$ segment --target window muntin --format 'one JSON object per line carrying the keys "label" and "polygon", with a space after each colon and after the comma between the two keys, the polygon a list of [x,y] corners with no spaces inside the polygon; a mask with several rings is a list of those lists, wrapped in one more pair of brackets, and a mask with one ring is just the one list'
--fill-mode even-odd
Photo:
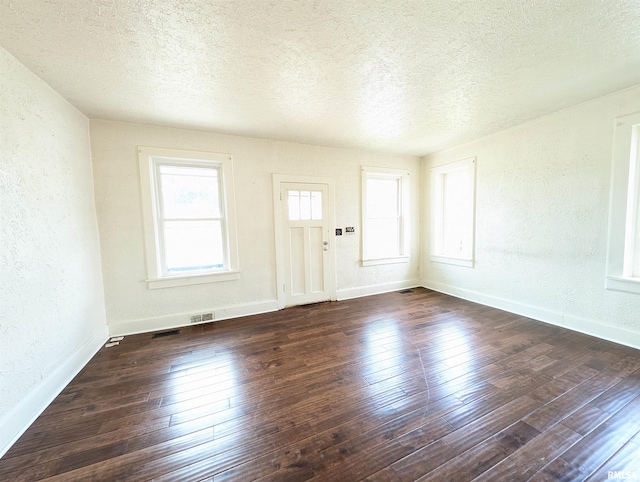
{"label": "window muntin", "polygon": [[610,204],[609,236],[606,288],[621,291],[640,293],[640,113],[617,118],[615,122]]}
{"label": "window muntin", "polygon": [[[153,148],[140,148],[139,153],[147,254],[147,281],[150,288],[231,279],[237,279],[237,259],[235,217],[232,190],[233,183],[231,157],[227,155]],[[185,277],[194,279],[181,282]]]}
{"label": "window muntin", "polygon": [[475,157],[441,166],[434,167],[431,171],[431,261],[448,263],[471,267],[473,266],[474,244],[475,179]]}
{"label": "window muntin", "polygon": [[364,167],[363,172],[362,188],[363,192],[363,225],[362,232],[363,254],[363,265],[369,265],[396,262],[407,262],[409,256],[406,220],[408,207],[408,172],[403,170],[370,168]]}

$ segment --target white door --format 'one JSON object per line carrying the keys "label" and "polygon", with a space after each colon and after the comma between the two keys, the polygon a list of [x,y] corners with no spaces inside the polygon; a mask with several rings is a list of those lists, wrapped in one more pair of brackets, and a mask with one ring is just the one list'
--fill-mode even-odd
{"label": "white door", "polygon": [[280,182],[280,212],[282,223],[282,247],[284,275],[283,285],[285,305],[290,306],[325,301],[331,298],[330,268],[331,252],[331,230],[329,222],[329,188],[328,184]]}

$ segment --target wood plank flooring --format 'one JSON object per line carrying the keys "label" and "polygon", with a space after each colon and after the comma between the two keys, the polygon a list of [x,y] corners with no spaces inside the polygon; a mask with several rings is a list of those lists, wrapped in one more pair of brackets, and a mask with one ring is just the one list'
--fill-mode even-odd
{"label": "wood plank flooring", "polygon": [[352,300],[290,308],[279,312],[182,328],[177,335],[153,338],[151,333],[126,337],[118,346],[102,349],[36,421],[0,461],[0,480],[45,480],[280,481],[436,481],[607,480],[611,473],[640,476],[640,351],[423,289],[415,289]]}

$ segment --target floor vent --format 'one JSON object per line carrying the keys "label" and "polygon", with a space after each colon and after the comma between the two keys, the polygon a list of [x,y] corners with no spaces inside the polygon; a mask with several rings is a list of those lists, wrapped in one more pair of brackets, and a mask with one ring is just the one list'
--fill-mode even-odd
{"label": "floor vent", "polygon": [[404,290],[399,291],[399,293],[404,294],[414,293],[412,289],[406,289]]}
{"label": "floor vent", "polygon": [[152,338],[157,338],[169,336],[174,335],[176,335],[180,333],[180,330],[171,330],[169,331],[161,332],[153,334]]}

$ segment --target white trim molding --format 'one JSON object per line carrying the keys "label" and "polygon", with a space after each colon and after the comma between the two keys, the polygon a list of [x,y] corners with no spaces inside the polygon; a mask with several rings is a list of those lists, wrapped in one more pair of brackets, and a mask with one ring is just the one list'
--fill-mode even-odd
{"label": "white trim molding", "polygon": [[422,287],[463,299],[481,304],[550,324],[630,347],[640,349],[640,332],[630,330],[605,324],[596,320],[584,318],[569,314],[538,307],[466,289],[443,284],[433,281],[427,280],[422,282]]}
{"label": "white trim molding", "polygon": [[227,271],[225,272],[207,274],[182,276],[178,276],[161,279],[149,279],[145,280],[147,284],[148,289],[168,288],[169,287],[184,286],[214,282],[236,280],[240,279],[240,271]]}
{"label": "white trim molding", "polygon": [[638,219],[639,215],[638,210],[640,190],[640,112],[616,118],[614,126],[614,140],[612,156],[608,236],[608,252],[605,283],[606,289],[640,294],[640,279],[633,273],[638,251],[637,247]]}
{"label": "white trim molding", "polygon": [[[475,218],[476,156],[465,159],[432,167],[430,171],[430,220],[429,253],[431,262],[442,263],[474,268],[475,262]],[[468,198],[462,213],[458,212],[456,220],[458,224],[465,222],[463,230],[464,234],[460,235],[456,244],[456,253],[445,240],[445,219],[448,205],[447,201],[449,191],[447,179],[456,174],[461,173],[466,176],[463,192],[455,191],[457,201],[466,194]]]}
{"label": "white trim molding", "polygon": [[19,438],[83,368],[100,349],[109,338],[108,328],[104,326],[72,354],[61,361],[57,369],[45,378],[12,409],[0,419],[0,459]]}
{"label": "white trim molding", "polygon": [[462,259],[443,256],[439,256],[431,255],[430,257],[430,261],[433,262],[458,266],[474,268],[475,262],[473,259]]}
{"label": "white trim molding", "polygon": [[201,322],[206,323],[275,311],[279,310],[277,300],[271,300],[262,302],[230,306],[219,308],[206,308],[192,312],[186,312],[162,316],[130,320],[117,321],[109,323],[109,332],[111,336],[117,336],[130,335],[155,331],[160,330],[177,328],[199,324],[190,322],[192,316],[196,316],[205,313],[212,313],[214,319]]}
{"label": "white trim molding", "polygon": [[[239,279],[239,260],[237,234],[233,164],[233,157],[229,154],[138,146],[138,152],[147,275],[146,283],[149,289],[155,289],[214,282],[235,280]],[[214,219],[221,224],[222,249],[224,261],[221,268],[199,268],[179,274],[169,272],[164,247],[164,222],[168,220],[163,212],[161,169],[168,168],[182,167],[206,169],[217,173],[219,214],[213,218],[202,218],[209,221]],[[177,221],[190,221],[182,215]]]}
{"label": "white trim molding", "polygon": [[378,259],[362,260],[362,266],[364,267],[378,265],[389,264],[408,263],[410,260],[410,256],[400,256],[402,257],[384,258]]}
{"label": "white trim molding", "polygon": [[[404,169],[382,168],[361,166],[361,192],[362,196],[361,203],[361,240],[362,258],[361,263],[363,267],[397,263],[407,263],[410,258],[410,249],[409,245],[410,233],[408,220],[410,216],[410,201],[409,182],[410,172]],[[397,249],[393,252],[381,253],[371,252],[369,236],[369,221],[371,213],[368,206],[369,202],[368,183],[371,180],[396,182],[397,188],[397,208],[396,217],[374,218],[378,220],[396,219],[398,228]]]}
{"label": "white trim molding", "polygon": [[398,281],[352,288],[340,289],[337,293],[337,298],[339,301],[386,293],[399,290],[413,288],[421,286],[420,280],[415,279],[411,280]]}

